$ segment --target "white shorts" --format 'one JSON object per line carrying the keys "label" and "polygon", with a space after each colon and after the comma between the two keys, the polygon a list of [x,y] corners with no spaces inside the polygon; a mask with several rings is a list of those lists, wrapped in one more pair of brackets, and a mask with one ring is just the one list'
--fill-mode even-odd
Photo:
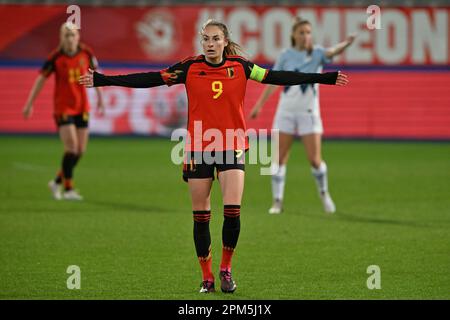
{"label": "white shorts", "polygon": [[280,132],[289,134],[302,136],[310,134],[323,134],[323,128],[322,121],[320,115],[315,114],[299,113],[283,110],[282,108],[278,108],[273,123],[273,129],[278,129]]}

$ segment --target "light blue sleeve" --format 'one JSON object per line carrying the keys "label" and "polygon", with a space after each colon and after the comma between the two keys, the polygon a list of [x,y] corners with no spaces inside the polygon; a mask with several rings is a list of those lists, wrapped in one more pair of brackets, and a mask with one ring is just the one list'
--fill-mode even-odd
{"label": "light blue sleeve", "polygon": [[278,57],[275,63],[272,68],[272,70],[278,70],[276,71],[284,70],[286,58],[286,50],[283,50],[279,56]]}
{"label": "light blue sleeve", "polygon": [[325,48],[321,46],[318,46],[314,49],[317,51],[321,58],[321,63],[323,64],[327,64],[332,62],[332,58],[328,58],[326,55],[326,50]]}

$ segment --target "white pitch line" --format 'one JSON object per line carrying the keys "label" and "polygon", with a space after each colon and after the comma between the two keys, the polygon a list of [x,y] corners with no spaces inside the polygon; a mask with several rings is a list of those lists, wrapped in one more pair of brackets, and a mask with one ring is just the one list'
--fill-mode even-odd
{"label": "white pitch line", "polygon": [[51,170],[49,166],[38,165],[30,163],[18,162],[13,162],[12,164],[13,168],[20,170],[29,171],[38,171],[42,172]]}

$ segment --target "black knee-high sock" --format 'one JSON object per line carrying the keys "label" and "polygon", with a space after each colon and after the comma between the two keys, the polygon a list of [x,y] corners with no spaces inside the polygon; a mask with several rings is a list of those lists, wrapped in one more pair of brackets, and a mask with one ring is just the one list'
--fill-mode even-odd
{"label": "black knee-high sock", "polygon": [[77,155],[76,153],[73,161],[73,167],[75,167],[78,163],[82,155],[83,154],[79,153]]}
{"label": "black knee-high sock", "polygon": [[203,211],[193,211],[194,225],[193,233],[194,235],[194,239],[196,251],[198,257],[205,258],[209,256],[209,252],[211,243],[211,239],[209,225],[211,214],[210,210]]}
{"label": "black knee-high sock", "polygon": [[65,152],[63,157],[62,164],[64,179],[72,179],[73,175],[73,167],[77,160],[77,156],[75,153],[69,152]]}
{"label": "black knee-high sock", "polygon": [[60,170],[57,174],[56,178],[54,179],[55,183],[60,184],[63,182],[63,171],[61,168]]}
{"label": "black knee-high sock", "polygon": [[71,189],[72,187],[71,181],[73,177],[73,171],[74,165],[76,162],[77,156],[75,153],[69,152],[65,152],[63,158],[62,163],[63,173],[65,185],[65,189]]}
{"label": "black knee-high sock", "polygon": [[[61,184],[63,181],[64,175],[64,171],[65,170],[61,169],[58,173],[54,181],[59,184]],[[81,154],[76,154],[74,158],[72,159],[73,163],[72,168],[72,177],[73,175],[73,170],[76,165],[81,157]],[[70,159],[66,159],[66,154],[64,154],[62,162],[62,167],[63,169],[65,163],[66,167],[70,165]]]}
{"label": "black knee-high sock", "polygon": [[222,239],[224,248],[234,249],[236,246],[238,241],[240,230],[240,205],[224,205],[224,219],[222,233]]}

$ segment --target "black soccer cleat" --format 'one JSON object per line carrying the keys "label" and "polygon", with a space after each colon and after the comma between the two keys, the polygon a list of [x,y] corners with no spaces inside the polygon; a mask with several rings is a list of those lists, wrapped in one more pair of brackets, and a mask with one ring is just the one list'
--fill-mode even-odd
{"label": "black soccer cleat", "polygon": [[227,293],[233,293],[236,289],[236,285],[233,279],[232,278],[231,271],[220,271],[219,275],[221,282],[221,288],[222,292]]}
{"label": "black soccer cleat", "polygon": [[207,280],[206,280],[201,283],[201,288],[199,292],[202,293],[210,293],[215,292],[215,289],[214,282]]}

